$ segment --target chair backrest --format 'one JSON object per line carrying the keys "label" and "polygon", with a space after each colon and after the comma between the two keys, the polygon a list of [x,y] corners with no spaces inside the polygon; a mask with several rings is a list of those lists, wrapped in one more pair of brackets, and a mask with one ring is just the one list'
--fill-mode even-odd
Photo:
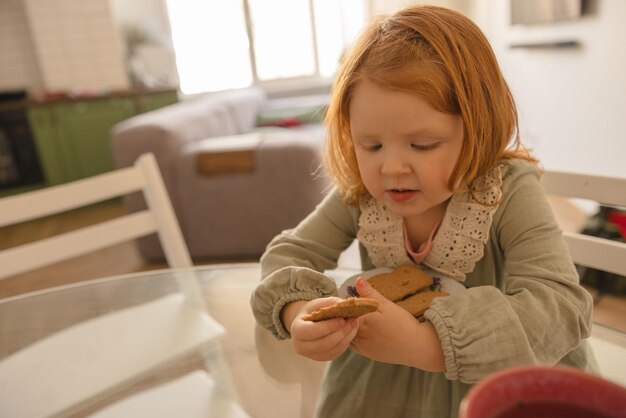
{"label": "chair backrest", "polygon": [[154,156],[149,153],[140,156],[133,166],[65,184],[27,193],[0,199],[0,227],[18,223],[74,209],[136,192],[142,192],[145,198],[147,209],[66,233],[0,251],[0,279],[31,270],[153,233],[157,233],[163,246],[166,259],[170,267],[191,267],[192,262]]}
{"label": "chair backrest", "polygon": [[[542,185],[548,194],[568,198],[591,200],[602,205],[621,208],[626,208],[626,178],[617,178],[550,171],[546,171],[542,178]],[[626,277],[626,243],[619,242],[603,238],[586,235],[577,232],[565,231],[564,237],[568,244],[574,264],[620,275]],[[594,323],[589,342],[594,352],[601,376],[626,386],[626,330],[617,330],[605,325]]]}
{"label": "chair backrest", "polygon": [[[616,207],[626,208],[626,178],[618,178],[552,171],[546,171],[542,178],[542,185],[548,194],[569,198],[584,199],[593,201],[605,205]],[[564,236],[569,246],[571,255],[576,264],[620,275],[626,276],[626,244],[602,238],[585,235],[577,232],[565,231]]]}

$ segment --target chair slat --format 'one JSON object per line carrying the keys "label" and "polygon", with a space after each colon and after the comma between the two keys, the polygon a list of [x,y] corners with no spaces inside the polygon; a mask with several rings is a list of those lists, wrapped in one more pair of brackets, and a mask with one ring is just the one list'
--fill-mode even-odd
{"label": "chair slat", "polygon": [[0,200],[0,212],[2,216],[0,220],[0,227],[30,220],[58,213],[127,194],[132,192],[141,190],[145,181],[142,172],[133,167],[95,176],[70,183],[19,195],[7,197]]}
{"label": "chair slat", "polygon": [[0,253],[0,279],[11,276],[24,270],[25,265],[32,269],[51,264],[58,261],[88,253],[105,247],[134,239],[157,231],[157,225],[153,214],[147,211],[142,211],[80,229],[9,249]]}
{"label": "chair slat", "polygon": [[620,178],[581,174],[552,171],[546,171],[543,175],[541,181],[542,185],[548,194],[572,198],[576,198],[592,200],[602,204],[621,207],[626,207],[626,178]]}
{"label": "chair slat", "polygon": [[601,238],[570,232],[564,232],[564,238],[568,244],[573,261],[577,264],[597,269],[616,274],[626,276],[626,244],[619,242]]}
{"label": "chair slat", "polygon": [[177,220],[155,158],[153,154],[148,153],[140,156],[132,167],[122,169],[46,189],[0,199],[0,227],[14,224],[74,209],[136,192],[142,192],[148,207],[146,212],[93,226],[43,240],[0,251],[0,279],[47,265],[152,233],[157,232],[169,266],[177,268],[193,266],[193,264]]}
{"label": "chair slat", "polygon": [[182,233],[176,219],[176,215],[173,208],[155,159],[153,155],[142,157],[137,162],[137,166],[143,173],[143,179],[145,182],[144,197],[149,208],[154,215],[158,225],[160,225],[159,232],[160,240],[164,253],[169,265],[174,268],[188,267],[194,265],[189,253]]}

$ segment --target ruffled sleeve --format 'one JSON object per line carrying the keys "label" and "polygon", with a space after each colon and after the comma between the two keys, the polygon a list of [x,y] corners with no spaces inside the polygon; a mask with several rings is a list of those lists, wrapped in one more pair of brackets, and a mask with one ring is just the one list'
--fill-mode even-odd
{"label": "ruffled sleeve", "polygon": [[356,236],[358,209],[350,207],[343,202],[339,192],[334,189],[318,206],[315,210],[294,229],[285,231],[272,240],[262,258],[262,280],[251,296],[251,303],[253,314],[260,325],[269,330],[279,339],[289,338],[289,334],[280,320],[280,312],[287,303],[299,300],[311,300],[321,297],[337,295],[336,282],[322,273],[326,270],[335,268],[340,254],[350,245]]}

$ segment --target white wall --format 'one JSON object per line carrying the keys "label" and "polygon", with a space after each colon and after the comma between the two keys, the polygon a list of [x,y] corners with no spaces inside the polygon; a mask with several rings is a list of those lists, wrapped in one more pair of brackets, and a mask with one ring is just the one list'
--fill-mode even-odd
{"label": "white wall", "polygon": [[133,25],[148,30],[158,32],[162,32],[167,36],[170,32],[169,19],[167,13],[167,8],[164,0],[135,0],[131,1],[125,0],[109,0],[110,6],[115,19],[120,26]]}
{"label": "white wall", "polygon": [[0,0],[0,52],[3,56],[0,60],[0,90],[8,90],[29,88],[40,91],[42,82],[38,68],[36,55],[31,35],[28,27],[25,7],[21,0]]}
{"label": "white wall", "polygon": [[0,63],[0,89],[23,88],[35,93],[43,91],[70,90],[78,90],[94,92],[105,90],[117,90],[126,89],[129,85],[117,30],[113,23],[109,7],[108,0],[0,0],[0,52],[2,56]]}
{"label": "white wall", "polygon": [[77,90],[98,92],[102,90],[120,90],[129,87],[126,71],[123,64],[120,39],[114,25],[107,0],[24,0],[27,14],[44,86],[48,90]]}
{"label": "white wall", "polygon": [[[516,98],[521,118],[520,130],[524,141],[534,149],[546,168],[595,174],[626,176],[626,27],[623,23],[626,16],[626,2],[622,0],[597,0],[594,13],[580,20],[555,24],[527,26],[510,26],[509,2],[500,0],[473,0],[471,15],[487,34],[495,50]],[[580,42],[581,47],[577,49],[510,49],[509,44],[519,42],[539,42],[551,40],[574,40]]]}
{"label": "white wall", "polygon": [[118,27],[125,42],[125,54],[130,75],[134,84],[149,87],[178,86],[178,76],[173,48],[171,40],[171,32],[165,0],[109,0],[116,27]]}

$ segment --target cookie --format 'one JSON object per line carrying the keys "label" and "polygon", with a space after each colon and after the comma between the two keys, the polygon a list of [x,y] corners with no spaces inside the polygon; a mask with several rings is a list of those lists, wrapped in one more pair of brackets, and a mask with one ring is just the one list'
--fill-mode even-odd
{"label": "cookie", "polygon": [[448,295],[448,293],[441,291],[423,291],[415,294],[407,298],[395,303],[399,306],[406,310],[414,316],[418,317],[421,315],[429,308],[432,301],[435,298]]}
{"label": "cookie", "polygon": [[320,309],[302,318],[305,320],[315,322],[335,318],[344,318],[357,317],[367,313],[373,312],[377,310],[379,304],[376,299],[350,297],[337,302],[334,304]]}
{"label": "cookie", "polygon": [[433,279],[416,266],[408,264],[404,264],[396,267],[392,272],[380,274],[373,277],[367,280],[376,290],[388,299],[394,302],[397,302],[426,288],[433,284]]}

